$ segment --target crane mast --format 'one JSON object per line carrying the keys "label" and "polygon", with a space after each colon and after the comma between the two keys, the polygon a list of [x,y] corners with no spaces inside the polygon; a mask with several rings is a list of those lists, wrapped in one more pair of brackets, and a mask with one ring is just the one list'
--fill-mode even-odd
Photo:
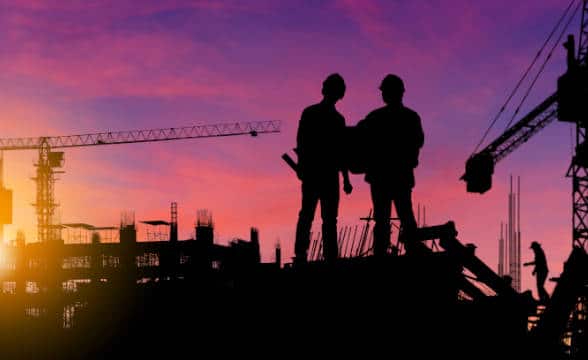
{"label": "crane mast", "polygon": [[[576,64],[572,62],[570,56],[574,54],[573,44],[573,38],[566,43],[568,50],[568,72],[561,77],[558,83],[558,91],[561,95],[560,99],[560,121],[570,121],[575,123],[575,154],[570,165],[567,175],[572,178],[573,218],[573,246],[580,246],[586,249],[588,242],[588,151],[586,140],[588,121],[588,106],[586,102],[588,94],[588,0],[583,0],[578,52]],[[568,105],[569,114],[566,113],[567,109],[562,106]]]}
{"label": "crane mast", "polygon": [[36,202],[32,205],[36,208],[37,219],[38,241],[45,242],[58,239],[58,231],[53,221],[57,205],[54,195],[55,175],[64,172],[57,170],[63,166],[64,156],[63,151],[54,151],[52,149],[106,145],[140,143],[202,138],[247,135],[256,136],[263,133],[275,133],[280,132],[280,121],[258,121],[256,122],[245,122],[225,123],[175,128],[169,128],[108,132],[93,133],[74,135],[45,137],[8,138],[0,140],[0,151],[33,150],[38,150],[38,160],[36,164],[36,175],[33,179],[37,185]]}

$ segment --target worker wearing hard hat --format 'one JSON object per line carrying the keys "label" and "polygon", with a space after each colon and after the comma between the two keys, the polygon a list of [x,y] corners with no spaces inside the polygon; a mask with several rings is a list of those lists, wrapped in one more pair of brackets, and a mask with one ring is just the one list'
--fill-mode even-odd
{"label": "worker wearing hard hat", "polygon": [[545,303],[550,298],[544,286],[548,273],[548,268],[545,254],[541,246],[537,241],[533,241],[530,247],[534,253],[534,261],[528,262],[522,265],[527,266],[533,265],[535,266],[532,274],[536,277],[537,291],[539,298],[540,303]]}
{"label": "worker wearing hard hat", "polygon": [[419,152],[424,143],[424,135],[419,115],[414,111],[404,106],[402,101],[405,90],[404,83],[401,78],[395,75],[389,74],[384,78],[379,87],[385,106],[373,111],[357,124],[358,133],[362,138],[366,160],[365,179],[370,185],[375,220],[374,235],[374,255],[379,256],[386,254],[390,243],[390,232],[391,204],[393,200],[401,225],[401,239],[404,243],[405,249],[409,250],[410,240],[417,226],[412,206],[412,190],[415,184],[414,169],[418,164]]}
{"label": "worker wearing hard hat", "polygon": [[339,172],[343,174],[345,193],[350,194],[352,190],[347,171],[344,167],[341,157],[345,127],[345,119],[336,109],[335,104],[344,96],[346,88],[343,78],[338,74],[332,74],[324,80],[322,87],[323,101],[308,107],[303,111],[299,124],[297,135],[297,146],[296,151],[299,159],[297,173],[302,182],[302,202],[296,230],[295,255],[295,263],[301,263],[306,262],[310,239],[310,232],[317,205],[320,200],[321,207],[323,251],[323,256],[328,262],[338,258],[337,229],[337,222],[339,199]]}

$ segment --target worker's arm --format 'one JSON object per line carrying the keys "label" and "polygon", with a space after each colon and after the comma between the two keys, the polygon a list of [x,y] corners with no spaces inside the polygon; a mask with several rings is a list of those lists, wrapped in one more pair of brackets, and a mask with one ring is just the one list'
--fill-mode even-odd
{"label": "worker's arm", "polygon": [[349,173],[347,169],[343,169],[342,172],[343,176],[344,186],[343,188],[345,193],[347,194],[351,194],[353,189],[349,179]]}
{"label": "worker's arm", "polygon": [[[343,177],[344,185],[343,187],[345,194],[350,195],[353,189],[353,188],[350,182],[348,166],[345,161],[340,160],[341,170]],[[346,126],[344,117],[341,117],[341,122],[338,135],[339,143],[338,156],[341,157],[344,152],[343,148],[346,144],[345,145],[346,137]]]}
{"label": "worker's arm", "polygon": [[296,145],[295,151],[298,157],[298,165],[296,170],[297,176],[301,181],[303,178],[303,170],[305,166],[305,162],[306,134],[310,130],[306,129],[308,121],[308,116],[306,110],[302,114],[299,123],[296,140],[297,147]]}
{"label": "worker's arm", "polygon": [[535,265],[535,261],[530,261],[532,262],[527,262],[522,265],[524,266],[528,266]]}
{"label": "worker's arm", "polygon": [[419,156],[420,150],[424,144],[424,133],[420,117],[415,111],[413,114],[414,117],[412,123],[411,121],[412,126],[410,142],[411,142],[411,150],[413,151],[412,155],[411,164],[413,168],[417,168],[419,161]]}
{"label": "worker's arm", "polygon": [[419,149],[423,147],[424,143],[424,132],[422,126],[422,122],[420,117],[417,113],[416,116],[416,144]]}

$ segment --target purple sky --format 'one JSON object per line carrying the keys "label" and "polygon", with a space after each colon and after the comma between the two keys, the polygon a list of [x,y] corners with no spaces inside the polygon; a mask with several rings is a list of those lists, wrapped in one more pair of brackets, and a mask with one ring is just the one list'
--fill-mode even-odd
{"label": "purple sky", "polygon": [[[570,161],[570,126],[556,122],[498,165],[492,190],[484,196],[468,194],[458,179],[473,148],[568,3],[551,0],[527,2],[499,1],[247,1],[38,1],[0,0],[0,112],[2,137],[61,135],[96,131],[185,126],[190,124],[281,119],[282,133],[254,138],[242,137],[66,150],[66,172],[56,186],[62,220],[100,225],[117,225],[121,209],[135,209],[137,219],[167,218],[170,201],[179,201],[181,237],[189,237],[197,208],[209,208],[214,214],[219,242],[248,235],[249,226],[260,227],[264,259],[270,261],[274,244],[280,240],[286,257],[292,255],[293,235],[299,203],[299,183],[279,156],[294,146],[298,118],[303,108],[320,100],[320,83],[331,72],[340,72],[347,82],[348,92],[338,107],[351,125],[382,104],[377,87],[385,73],[398,73],[406,82],[405,104],[421,114],[426,136],[414,193],[415,203],[426,205],[428,225],[455,220],[462,241],[476,243],[480,257],[495,268],[500,224],[507,216],[508,177],[511,173],[522,176],[522,261],[533,258],[528,246],[533,239],[542,243],[549,256],[553,277],[571,250],[571,183],[564,175]],[[5,184],[15,190],[15,224],[6,228],[7,238],[13,238],[17,229],[24,229],[29,240],[35,239],[34,186],[32,181],[34,152],[5,153]],[[360,176],[352,177],[356,192],[341,202],[339,224],[355,226],[370,208],[369,193]],[[551,62],[529,99],[523,113],[555,90],[557,77],[565,70],[565,52],[558,45]],[[512,113],[512,106],[490,137],[498,136]],[[524,288],[533,287],[530,269],[523,268]],[[570,31],[578,32],[576,21]]]}

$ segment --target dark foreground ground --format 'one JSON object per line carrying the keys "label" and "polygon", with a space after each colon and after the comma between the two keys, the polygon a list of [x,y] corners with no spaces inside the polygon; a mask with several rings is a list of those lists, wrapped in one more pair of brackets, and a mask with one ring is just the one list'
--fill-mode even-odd
{"label": "dark foreground ground", "polygon": [[355,259],[328,266],[324,264],[310,264],[301,268],[278,269],[271,265],[262,265],[236,271],[203,273],[189,279],[153,282],[137,285],[121,281],[87,288],[85,307],[76,313],[73,328],[62,330],[52,322],[37,319],[16,321],[3,311],[1,358],[101,359],[122,358],[134,359],[147,358],[209,358],[232,354],[245,358],[301,356],[306,358],[325,357],[332,358],[343,357],[415,359],[430,358],[448,359],[523,358],[528,354],[526,325],[527,313],[522,298],[488,297],[485,301],[469,302],[458,297],[462,270],[446,252],[423,256],[392,257],[381,261],[370,259]]}

